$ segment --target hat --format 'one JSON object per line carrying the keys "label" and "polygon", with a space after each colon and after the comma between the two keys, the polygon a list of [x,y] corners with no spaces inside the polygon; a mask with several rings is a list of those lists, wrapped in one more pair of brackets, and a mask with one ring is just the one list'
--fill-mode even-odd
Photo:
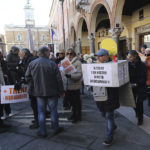
{"label": "hat", "polygon": [[108,51],[104,49],[100,49],[95,55],[97,56],[101,56],[106,55],[104,56],[109,56],[109,55]]}
{"label": "hat", "polygon": [[146,48],[145,51],[150,51],[150,48]]}

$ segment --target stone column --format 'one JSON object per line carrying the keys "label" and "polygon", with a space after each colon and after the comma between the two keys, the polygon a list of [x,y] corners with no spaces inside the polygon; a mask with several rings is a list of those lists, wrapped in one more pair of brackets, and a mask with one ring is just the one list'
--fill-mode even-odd
{"label": "stone column", "polygon": [[81,54],[82,52],[81,41],[80,37],[76,42],[77,47],[77,51]]}
{"label": "stone column", "polygon": [[127,46],[128,50],[131,50],[132,48],[132,38],[127,38]]}
{"label": "stone column", "polygon": [[90,53],[95,53],[95,38],[94,33],[91,33],[89,37],[90,51]]}
{"label": "stone column", "polygon": [[119,61],[121,58],[121,50],[119,48],[119,40],[122,30],[122,28],[118,27],[114,28],[110,30],[109,30],[112,35],[113,40],[117,43],[117,50],[118,48],[117,55]]}

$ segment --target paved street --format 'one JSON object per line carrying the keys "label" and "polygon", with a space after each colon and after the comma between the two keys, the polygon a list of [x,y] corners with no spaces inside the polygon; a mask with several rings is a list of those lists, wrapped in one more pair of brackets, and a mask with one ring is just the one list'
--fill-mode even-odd
{"label": "paved street", "polygon": [[[45,139],[38,138],[36,135],[37,130],[29,130],[29,126],[33,117],[31,109],[29,103],[15,104],[12,105],[13,112],[17,114],[12,117],[6,120],[7,123],[11,123],[12,127],[8,131],[0,135],[0,150],[103,150],[107,149],[116,150],[150,150],[150,134],[143,129],[138,127],[135,123],[129,121],[125,115],[125,117],[120,114],[124,110],[119,110],[120,113],[116,112],[116,121],[118,125],[115,135],[115,139],[114,144],[110,147],[106,147],[102,145],[103,140],[105,137],[105,122],[104,118],[102,118],[100,113],[96,107],[92,97],[89,93],[81,96],[83,105],[83,121],[77,124],[73,124],[70,122],[68,122],[66,118],[70,115],[70,111],[63,111],[61,103],[63,102],[60,99],[59,103],[59,107],[60,125],[64,127],[65,131],[57,136],[53,136],[50,127],[50,122],[47,118],[48,137]],[[148,114],[149,116],[149,111],[147,107],[145,101],[146,113],[148,119],[149,119]]]}

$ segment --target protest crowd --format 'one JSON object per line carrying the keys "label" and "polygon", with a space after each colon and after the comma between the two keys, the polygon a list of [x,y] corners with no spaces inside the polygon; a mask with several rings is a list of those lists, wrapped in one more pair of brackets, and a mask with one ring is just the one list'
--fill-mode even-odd
{"label": "protest crowd", "polygon": [[[0,86],[9,85],[14,85],[15,91],[20,91],[24,85],[28,85],[28,96],[31,106],[33,113],[34,119],[29,127],[31,129],[39,129],[36,135],[42,138],[47,137],[46,118],[48,115],[51,119],[51,126],[53,130],[53,134],[56,135],[62,132],[64,132],[64,128],[59,125],[59,119],[57,107],[58,105],[58,101],[60,97],[63,99],[62,105],[64,110],[71,110],[71,114],[66,118],[74,124],[82,121],[82,102],[80,98],[80,94],[85,94],[84,89],[85,87],[89,89],[93,92],[93,97],[97,106],[100,111],[102,115],[106,120],[106,138],[103,143],[105,145],[111,145],[114,140],[114,132],[117,128],[117,124],[115,122],[114,111],[120,107],[119,95],[119,91],[120,87],[97,87],[84,85],[83,78],[82,64],[98,64],[109,63],[113,61],[113,58],[110,57],[108,50],[104,49],[100,49],[96,54],[90,55],[76,54],[74,48],[70,48],[66,50],[60,49],[55,57],[54,53],[49,51],[48,47],[44,46],[37,51],[32,51],[26,48],[20,49],[14,45],[11,49],[9,54],[8,54],[5,59],[2,53],[0,53]],[[134,109],[135,111],[135,115],[137,118],[137,125],[141,126],[144,122],[143,117],[143,101],[147,99],[148,101],[148,106],[150,106],[150,49],[143,45],[141,48],[141,52],[137,52],[136,50],[130,50],[126,57],[128,62],[129,74],[129,84],[133,94],[135,105]],[[0,104],[0,133],[7,131],[11,126],[10,124],[6,124],[5,121],[6,117],[12,117],[11,104],[7,103],[5,104]],[[103,94],[100,94],[100,91],[103,91]]]}

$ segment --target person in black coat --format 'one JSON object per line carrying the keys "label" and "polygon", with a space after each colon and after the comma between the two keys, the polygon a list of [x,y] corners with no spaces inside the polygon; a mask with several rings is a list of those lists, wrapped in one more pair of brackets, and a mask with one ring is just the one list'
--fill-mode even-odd
{"label": "person in black coat", "polygon": [[[7,64],[8,63],[4,60],[3,55],[0,51],[0,62],[2,69],[4,80],[6,85],[7,85],[11,84],[9,82],[10,76]],[[0,114],[4,120],[5,118],[3,111],[4,109],[6,113],[6,116],[12,116],[11,111],[10,104],[0,104]]]}
{"label": "person in black coat", "polygon": [[[24,48],[22,50],[21,48],[19,55],[21,59],[21,61],[19,65],[18,71],[18,75],[20,78],[18,82],[19,82],[25,79],[25,75],[27,68],[30,63],[31,62],[37,58],[37,57],[32,55],[29,50],[30,49]],[[34,123],[29,126],[30,129],[34,129],[39,127],[38,122],[38,115],[37,106],[37,102],[36,97],[34,97],[30,92],[29,95],[30,100],[31,104],[31,107],[33,111],[34,117],[35,120],[31,123]],[[31,84],[29,88],[31,89],[34,87],[32,87],[33,85]]]}
{"label": "person in black coat", "polygon": [[138,54],[135,50],[130,50],[128,54],[129,66],[129,71],[130,81],[132,88],[133,93],[136,105],[135,111],[138,119],[138,125],[142,125],[143,123],[143,101],[146,99],[147,95],[146,80],[147,82],[147,71],[146,64],[142,62]]}
{"label": "person in black coat", "polygon": [[7,55],[6,59],[8,67],[8,69],[10,73],[10,77],[9,81],[11,85],[15,84],[17,77],[17,67],[19,63],[20,59],[18,53],[19,55],[19,48],[15,46],[14,45],[11,49],[10,53]]}

